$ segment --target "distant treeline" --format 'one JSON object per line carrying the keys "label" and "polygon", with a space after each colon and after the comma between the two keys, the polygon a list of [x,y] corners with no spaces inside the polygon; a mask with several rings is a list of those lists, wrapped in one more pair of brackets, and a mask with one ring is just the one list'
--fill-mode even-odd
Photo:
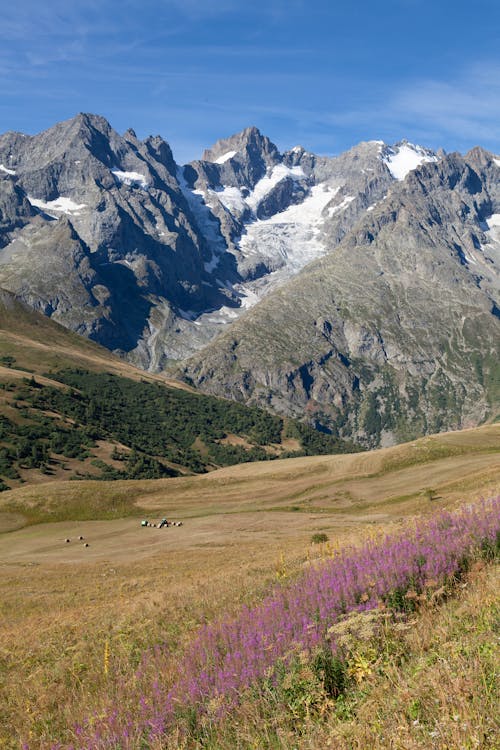
{"label": "distant treeline", "polygon": [[[179,473],[162,461],[177,464],[194,472],[204,472],[210,467],[295,455],[310,455],[354,451],[356,446],[293,420],[284,420],[259,408],[247,407],[238,403],[145,381],[139,382],[115,375],[72,369],[49,374],[51,378],[65,384],[68,389],[40,385],[33,376],[21,385],[7,384],[3,388],[14,389],[13,402],[21,407],[24,424],[17,424],[3,416],[0,422],[0,478],[19,478],[18,468],[35,468],[50,473],[50,458],[53,453],[83,461],[91,456],[96,439],[118,442],[127,447],[127,452],[114,451],[112,458],[121,462],[124,469],[117,469],[98,459],[92,460],[92,464],[101,470],[101,478],[158,478]],[[278,453],[265,450],[269,445],[280,446],[284,437],[295,437],[301,446],[299,451]],[[236,435],[245,439],[247,445],[231,445],[220,442],[229,435]],[[56,413],[60,418],[45,415],[41,412]]]}

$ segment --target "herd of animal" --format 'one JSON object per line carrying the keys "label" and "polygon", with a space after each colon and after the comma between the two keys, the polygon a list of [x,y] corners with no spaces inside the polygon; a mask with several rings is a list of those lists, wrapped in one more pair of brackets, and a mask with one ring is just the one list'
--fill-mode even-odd
{"label": "herd of animal", "polygon": [[[80,541],[84,542],[84,547],[89,547],[89,546],[88,542],[85,541],[83,536],[80,535],[78,538],[78,541]],[[71,541],[71,539],[70,538],[66,538],[65,541],[65,543],[70,543]]]}
{"label": "herd of animal", "polygon": [[[148,520],[143,520],[141,523],[141,527],[160,528],[164,528],[172,526],[179,527],[184,524],[180,521],[172,521],[162,518],[159,522],[155,523]],[[78,538],[78,541],[83,542],[83,547],[89,547],[89,543],[85,541],[84,537],[80,535]],[[72,542],[70,538],[65,538],[64,542],[67,544]]]}
{"label": "herd of animal", "polygon": [[161,528],[173,526],[179,527],[183,525],[182,522],[176,521],[170,521],[163,517],[160,522],[156,523],[145,520],[141,521],[141,526],[144,527]]}

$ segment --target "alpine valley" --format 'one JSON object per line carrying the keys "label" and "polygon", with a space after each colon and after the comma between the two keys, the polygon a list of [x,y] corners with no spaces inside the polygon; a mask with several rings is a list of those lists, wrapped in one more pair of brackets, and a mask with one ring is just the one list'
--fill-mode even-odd
{"label": "alpine valley", "polygon": [[500,392],[500,157],[477,147],[465,155],[437,152],[402,141],[391,146],[379,141],[363,142],[333,159],[315,155],[298,146],[283,153],[254,126],[214,144],[199,160],[178,166],[168,144],[159,136],[139,140],[132,129],[120,136],[102,116],[81,114],[33,137],[9,131],[0,137],[0,286],[22,302],[153,374],[167,370],[200,390],[310,422],[314,427],[368,447],[388,445],[425,434],[480,424],[499,415]]}

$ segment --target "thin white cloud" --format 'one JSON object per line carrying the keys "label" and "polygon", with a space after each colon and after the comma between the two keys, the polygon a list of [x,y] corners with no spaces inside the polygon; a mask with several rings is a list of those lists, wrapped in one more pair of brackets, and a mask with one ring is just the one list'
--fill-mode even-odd
{"label": "thin white cloud", "polygon": [[341,128],[359,128],[365,122],[366,127],[379,132],[400,132],[402,137],[411,131],[421,133],[438,142],[443,141],[455,143],[457,148],[463,148],[472,143],[486,143],[490,148],[495,144],[500,148],[500,62],[489,61],[474,64],[460,72],[455,78],[446,80],[418,79],[400,84],[398,90],[387,93],[383,91],[373,92],[371,97],[362,106],[324,115],[320,120],[329,125]]}
{"label": "thin white cloud", "polygon": [[391,104],[391,111],[408,121],[418,121],[427,126],[464,140],[472,138],[481,139],[500,139],[498,124],[500,120],[500,64],[492,63],[475,65],[457,80],[444,82],[428,80],[420,82],[413,87],[399,94]]}

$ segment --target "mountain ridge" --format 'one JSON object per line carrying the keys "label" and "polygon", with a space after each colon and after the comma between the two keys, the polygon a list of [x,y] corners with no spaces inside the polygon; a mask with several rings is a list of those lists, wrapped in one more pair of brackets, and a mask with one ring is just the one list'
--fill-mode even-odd
{"label": "mountain ridge", "polygon": [[[283,153],[254,126],[220,140],[189,165],[177,165],[168,143],[159,136],[139,140],[132,129],[120,136],[103,117],[83,113],[34,137],[10,132],[0,137],[0,286],[75,331],[101,343],[146,370],[159,371],[178,362],[176,372],[206,390],[272,408],[280,414],[306,417],[318,426],[372,445],[404,439],[412,422],[422,432],[483,421],[494,415],[499,399],[497,381],[500,257],[500,159],[478,146],[466,155],[438,153],[403,140],[391,146],[379,141],[364,142],[336,157],[319,157],[298,146]],[[431,394],[429,382],[442,377],[441,398]]]}

